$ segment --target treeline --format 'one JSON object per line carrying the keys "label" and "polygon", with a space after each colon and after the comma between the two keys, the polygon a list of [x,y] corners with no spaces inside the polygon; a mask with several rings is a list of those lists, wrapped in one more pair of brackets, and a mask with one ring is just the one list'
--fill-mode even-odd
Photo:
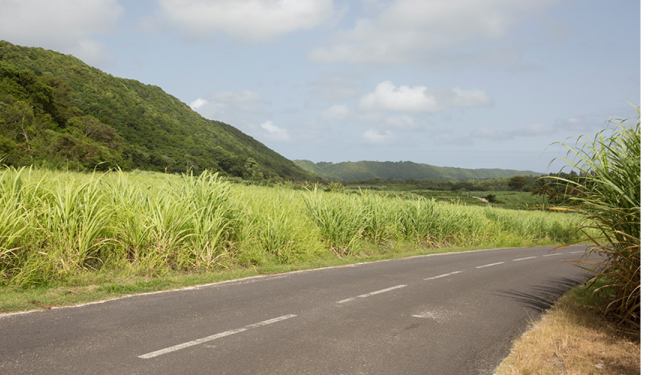
{"label": "treeline", "polygon": [[333,163],[325,162],[314,163],[307,160],[293,160],[297,165],[304,169],[320,176],[339,181],[351,181],[381,179],[403,180],[412,178],[422,180],[449,181],[462,181],[509,177],[521,175],[539,176],[537,172],[500,169],[471,169],[448,167],[440,167],[427,164],[410,162],[410,161],[388,162],[366,161]]}
{"label": "treeline", "polygon": [[459,181],[446,181],[424,180],[411,178],[403,180],[387,179],[372,179],[360,181],[344,181],[343,184],[347,186],[357,186],[362,188],[379,187],[396,187],[401,190],[422,190],[445,191],[531,191],[537,185],[540,178],[535,176],[524,175],[526,176],[519,176],[485,179],[475,179]]}
{"label": "treeline", "polygon": [[118,167],[124,170],[136,169],[156,171],[176,172],[212,170],[228,176],[254,180],[316,179],[293,163],[232,126],[203,118],[177,99],[155,86],[146,85],[134,80],[117,78],[89,66],[74,57],[38,48],[19,47],[0,40],[0,156],[3,164],[14,166],[35,165],[76,170],[103,170]]}

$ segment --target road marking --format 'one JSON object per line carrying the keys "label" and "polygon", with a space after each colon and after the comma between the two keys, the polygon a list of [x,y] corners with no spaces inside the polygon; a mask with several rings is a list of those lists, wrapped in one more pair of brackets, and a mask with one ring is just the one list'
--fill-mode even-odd
{"label": "road marking", "polygon": [[565,254],[559,253],[553,253],[555,254],[551,254],[543,255],[543,257],[556,256],[563,255]]}
{"label": "road marking", "polygon": [[369,293],[346,299],[335,302],[339,304],[340,304],[348,302],[355,300],[355,298],[364,298],[383,293],[397,289],[402,288],[408,286],[406,285],[399,285],[397,286],[396,286],[380,290]]}
{"label": "road marking", "polygon": [[569,254],[584,253],[586,253],[586,251],[572,251],[574,252],[569,252]]}
{"label": "road marking", "polygon": [[441,278],[456,274],[462,273],[464,271],[456,271],[454,272],[453,272],[436,276],[428,278],[423,279],[425,280],[432,280]]}
{"label": "road marking", "polygon": [[475,268],[479,268],[477,269],[482,268],[498,265],[506,263],[504,262],[497,262],[499,263],[495,263],[479,266]]}
{"label": "road marking", "polygon": [[536,256],[532,256],[534,257],[530,257],[515,259],[512,260],[514,261],[519,261],[531,259],[535,259],[538,257]]}
{"label": "road marking", "polygon": [[275,323],[289,319],[298,316],[293,314],[291,314],[248,325],[242,328],[227,331],[195,340],[187,342],[152,352],[138,356],[140,358],[145,359],[149,359],[193,346],[218,339],[224,337],[247,331],[247,330]]}

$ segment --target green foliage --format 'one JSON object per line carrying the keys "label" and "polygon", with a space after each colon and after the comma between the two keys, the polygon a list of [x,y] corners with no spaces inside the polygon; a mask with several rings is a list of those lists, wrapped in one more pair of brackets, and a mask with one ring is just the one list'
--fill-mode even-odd
{"label": "green foliage", "polygon": [[490,203],[495,203],[496,201],[496,195],[492,194],[486,194],[484,198]]}
{"label": "green foliage", "polygon": [[306,160],[293,160],[297,165],[306,170],[325,178],[341,181],[350,181],[380,179],[385,180],[389,179],[402,180],[412,179],[417,180],[438,180],[447,181],[466,180],[485,179],[525,175],[534,176],[539,174],[534,172],[496,169],[469,169],[445,167],[440,167],[410,162],[380,162],[368,161],[333,163],[324,162],[316,163]]}
{"label": "green foliage", "polygon": [[593,270],[599,277],[606,280],[606,284],[599,286],[597,292],[607,291],[612,297],[606,307],[606,313],[619,318],[622,323],[626,323],[636,328],[640,328],[640,267],[641,263],[640,248],[641,203],[640,199],[641,185],[641,147],[640,110],[638,120],[634,127],[625,120],[614,122],[613,127],[599,133],[593,138],[586,136],[579,137],[573,147],[562,143],[568,150],[566,160],[571,168],[581,171],[580,176],[574,178],[550,177],[566,187],[568,202],[585,216],[582,230],[595,244],[590,251],[600,254],[603,260]]}
{"label": "green foliage", "polygon": [[317,179],[291,162],[232,126],[220,122],[207,120],[161,89],[132,80],[117,78],[89,66],[73,57],[37,48],[20,47],[0,40],[0,150],[0,156],[5,164],[13,166],[37,165],[52,168],[79,170],[106,170],[117,167],[127,171],[133,169],[174,172],[213,170],[231,176],[254,180],[267,179]]}
{"label": "green foliage", "polygon": [[528,182],[528,179],[524,176],[513,176],[515,177],[511,177],[508,183],[509,187],[511,187],[513,190],[522,191],[524,187]]}
{"label": "green foliage", "polygon": [[200,272],[316,260],[327,257],[363,256],[368,251],[383,253],[395,251],[394,243],[435,248],[455,246],[526,246],[574,240],[578,216],[558,213],[517,211],[444,203],[422,198],[374,192],[325,192],[315,187],[310,191],[278,187],[233,184],[212,173],[176,175],[137,171],[131,172],[82,173],[46,171],[38,168],[10,168],[0,169],[0,284],[26,286],[65,282],[89,273],[114,272],[139,276],[155,277],[171,272]]}

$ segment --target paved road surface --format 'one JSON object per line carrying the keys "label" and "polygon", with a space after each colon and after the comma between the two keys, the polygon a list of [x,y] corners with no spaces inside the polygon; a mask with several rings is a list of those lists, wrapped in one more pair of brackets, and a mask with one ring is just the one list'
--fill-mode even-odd
{"label": "paved road surface", "polygon": [[490,374],[509,351],[512,340],[524,331],[530,319],[534,319],[569,287],[584,280],[587,274],[564,260],[582,259],[585,247],[571,247],[549,254],[550,247],[521,249],[504,249],[418,257],[247,279],[176,291],[149,294],[71,308],[62,308],[24,314],[0,316],[0,374]]}

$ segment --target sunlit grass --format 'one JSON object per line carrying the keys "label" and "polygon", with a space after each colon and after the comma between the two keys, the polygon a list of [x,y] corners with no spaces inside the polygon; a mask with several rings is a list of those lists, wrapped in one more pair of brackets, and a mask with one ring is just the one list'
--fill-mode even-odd
{"label": "sunlit grass", "polygon": [[603,260],[590,265],[586,263],[581,265],[593,271],[599,276],[609,281],[606,285],[598,286],[597,291],[609,290],[611,297],[606,306],[606,313],[635,328],[640,329],[640,276],[641,264],[640,243],[641,209],[640,194],[641,190],[640,111],[636,125],[631,125],[625,120],[614,122],[613,126],[599,133],[592,138],[588,136],[580,136],[573,145],[562,144],[568,151],[566,161],[572,169],[580,171],[580,177],[575,179],[551,177],[559,182],[566,184],[570,202],[583,216],[582,232],[596,245],[589,251],[600,254]]}
{"label": "sunlit grass", "polygon": [[517,211],[453,204],[397,195],[384,196],[374,192],[324,192],[314,188],[309,191],[277,187],[248,186],[232,184],[213,174],[179,176],[145,172],[115,172],[87,174],[8,168],[0,171],[0,283],[5,285],[30,286],[64,282],[86,273],[110,273],[140,277],[157,277],[169,273],[195,273],[307,262],[334,257],[361,257],[399,251],[403,248],[423,248],[527,246],[564,243],[577,239],[575,229],[579,223],[576,215],[549,212]]}

